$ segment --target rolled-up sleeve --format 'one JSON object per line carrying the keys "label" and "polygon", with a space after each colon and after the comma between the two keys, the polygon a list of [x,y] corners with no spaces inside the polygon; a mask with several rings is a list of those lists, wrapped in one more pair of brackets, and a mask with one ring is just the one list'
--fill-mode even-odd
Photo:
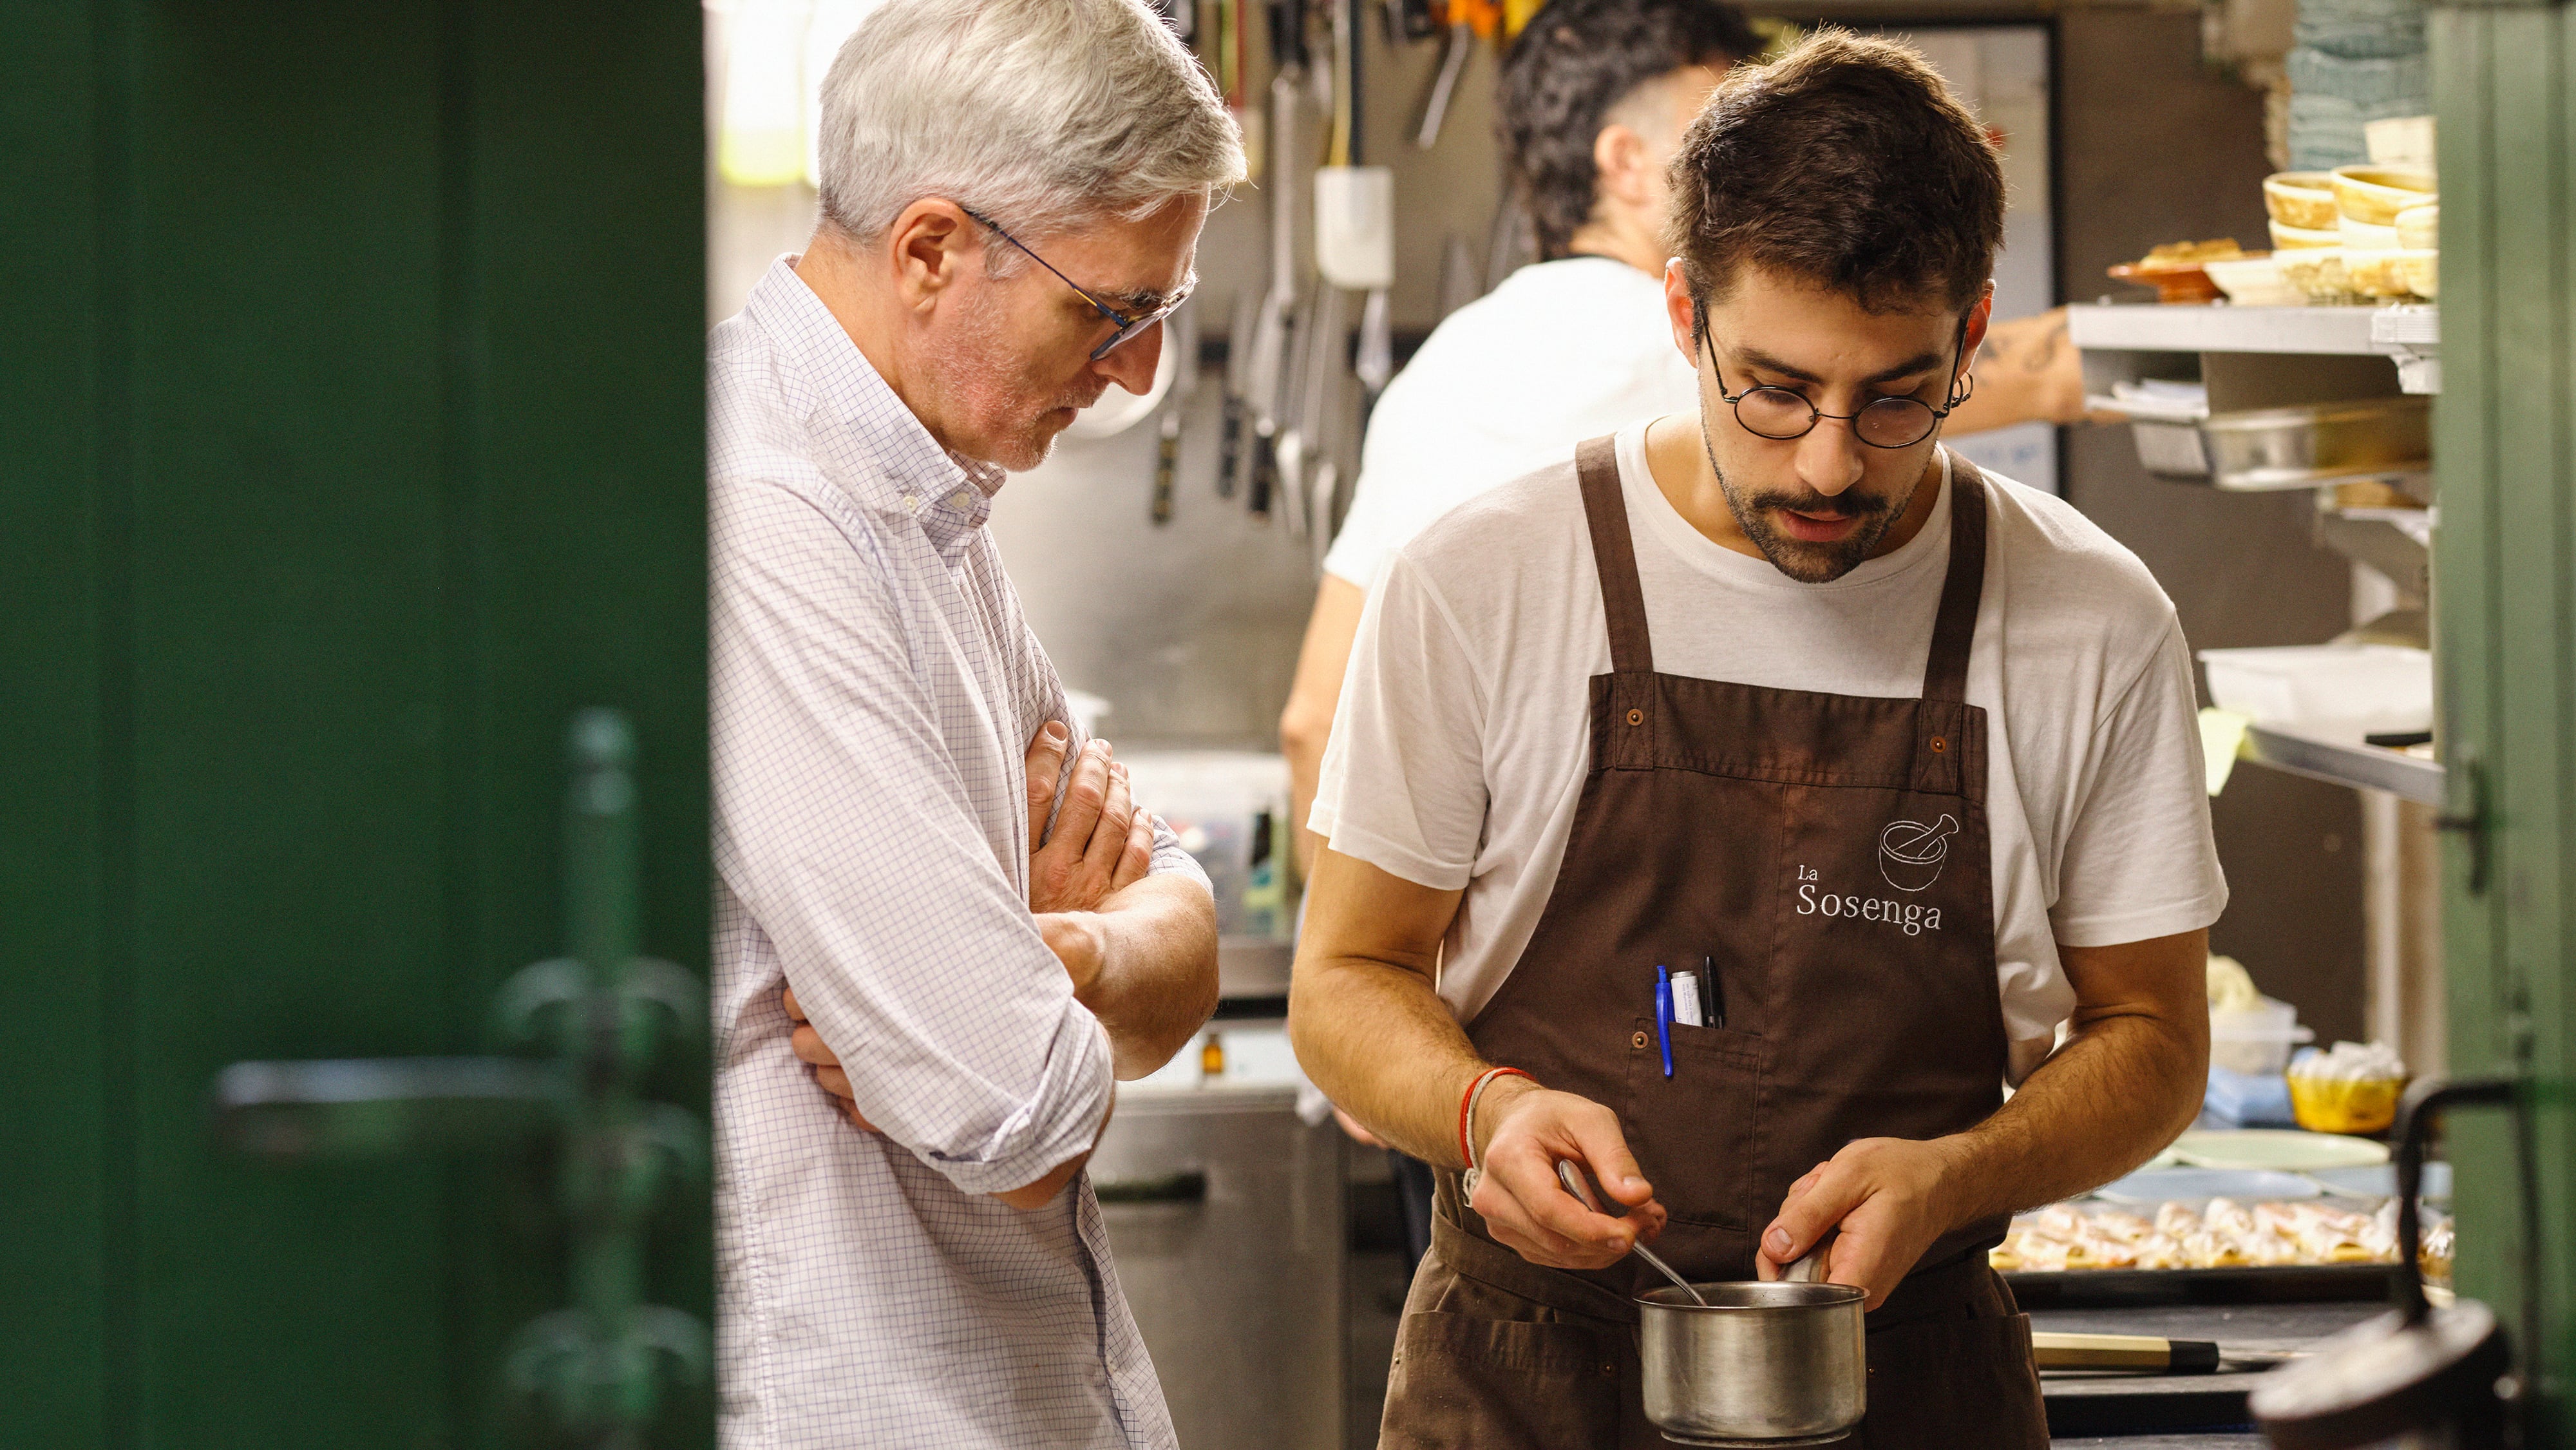
{"label": "rolled-up sleeve", "polygon": [[807,1018],[848,1068],[858,1110],[882,1132],[972,1194],[1025,1186],[1089,1147],[1110,1105],[1113,1083],[1109,1040],[1040,936],[1022,893],[975,817],[972,790],[942,739],[942,708],[914,671],[902,605],[866,525],[781,484],[733,482],[716,489],[711,520],[711,661],[717,868],[772,942]]}

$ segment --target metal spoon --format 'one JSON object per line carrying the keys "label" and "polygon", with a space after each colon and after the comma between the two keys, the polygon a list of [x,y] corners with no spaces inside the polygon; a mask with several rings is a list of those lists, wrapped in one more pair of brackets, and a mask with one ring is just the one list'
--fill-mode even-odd
{"label": "metal spoon", "polygon": [[[1631,1251],[1686,1292],[1702,1307],[1712,1307],[1695,1287],[1640,1241],[1632,1242]],[[1565,1189],[1589,1210],[1596,1213],[1604,1212],[1585,1185],[1581,1172],[1571,1160],[1559,1160],[1556,1166],[1558,1176]]]}

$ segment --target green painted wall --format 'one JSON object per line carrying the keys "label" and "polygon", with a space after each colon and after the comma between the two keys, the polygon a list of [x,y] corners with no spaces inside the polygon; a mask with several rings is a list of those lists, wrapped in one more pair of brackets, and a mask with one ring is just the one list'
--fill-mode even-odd
{"label": "green painted wall", "polygon": [[2576,130],[2575,11],[2554,7],[2434,9],[2432,40],[2442,179],[2443,391],[2435,421],[2442,515],[2437,558],[2437,623],[2455,811],[2469,805],[2461,763],[2475,759],[2486,780],[2491,871],[2483,890],[2471,890],[2471,843],[2455,836],[2446,865],[2452,1068],[2462,1073],[2522,1066],[2538,1081],[2543,1263],[2536,1279],[2523,1273],[2508,1132],[2493,1114],[2461,1113],[2453,1130],[2460,1175],[2461,1286],[2517,1325],[2526,1294],[2542,1298],[2547,1417],[2565,1437],[2576,1243],[2576,1118],[2566,1093],[2576,1052],[2576,852],[2576,541],[2576,205],[2568,169]]}
{"label": "green painted wall", "polygon": [[[703,970],[708,942],[703,627],[701,20],[696,5],[433,3],[231,5],[101,0],[0,10],[0,591],[0,1279],[0,1444],[39,1446],[424,1447],[497,1443],[491,1353],[516,1323],[565,1299],[542,1163],[451,1160],[281,1168],[231,1160],[207,1136],[207,1084],[230,1060],[479,1051],[490,991],[515,968],[558,950],[563,725],[583,705],[627,710],[641,737],[648,951]],[[705,1314],[708,1276],[703,1194],[672,1217],[655,1297]]]}

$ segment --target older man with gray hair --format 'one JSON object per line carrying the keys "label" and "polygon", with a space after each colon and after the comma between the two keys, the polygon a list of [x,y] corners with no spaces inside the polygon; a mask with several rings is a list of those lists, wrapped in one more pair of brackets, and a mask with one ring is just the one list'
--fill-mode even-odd
{"label": "older man with gray hair", "polygon": [[781,259],[710,341],[712,723],[718,880],[716,1131],[723,1442],[732,1450],[808,1447],[1169,1447],[1170,1417],[1118,1283],[1083,1163],[1108,1118],[1114,1082],[1156,1069],[1204,1023],[1216,999],[1214,914],[1205,879],[1160,822],[1134,808],[1106,745],[1083,740],[983,526],[1005,470],[1034,467],[1075,414],[1112,383],[1143,392],[1163,344],[1158,322],[1192,287],[1196,241],[1211,204],[1243,173],[1238,132],[1194,60],[1139,0],[889,0],[842,47],[823,90],[822,220],[806,252]]}

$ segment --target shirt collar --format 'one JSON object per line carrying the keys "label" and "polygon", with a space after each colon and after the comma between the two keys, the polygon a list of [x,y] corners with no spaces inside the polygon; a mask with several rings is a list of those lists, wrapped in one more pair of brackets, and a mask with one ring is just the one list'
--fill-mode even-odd
{"label": "shirt collar", "polygon": [[915,519],[942,556],[953,556],[990,516],[992,495],[1002,486],[1006,472],[997,465],[966,459],[942,448],[885,381],[834,316],[794,270],[797,256],[789,253],[776,260],[751,293],[745,308],[751,319],[775,340],[785,360],[814,390],[812,422],[827,445],[827,473],[864,509]]}

